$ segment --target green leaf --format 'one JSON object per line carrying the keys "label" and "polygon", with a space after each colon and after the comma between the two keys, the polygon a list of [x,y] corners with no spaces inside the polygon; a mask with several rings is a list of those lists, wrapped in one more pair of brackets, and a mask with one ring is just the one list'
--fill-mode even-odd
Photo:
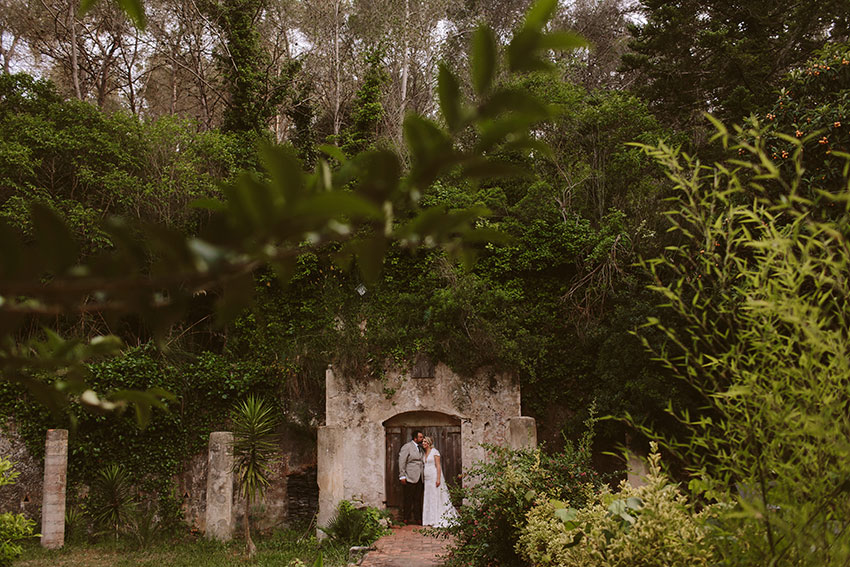
{"label": "green leaf", "polygon": [[317,149],[329,157],[335,160],[340,164],[345,164],[348,160],[344,153],[339,147],[332,145],[327,144],[324,144],[317,146]]}
{"label": "green leaf", "polygon": [[3,244],[0,248],[0,275],[8,277],[17,275],[21,269],[23,269],[29,260],[24,261],[24,256],[25,252],[16,232],[4,222],[0,220],[0,240]]}
{"label": "green leaf", "polygon": [[515,239],[509,234],[494,228],[476,228],[464,233],[463,240],[465,244],[474,243],[508,244]]}
{"label": "green leaf", "polygon": [[98,0],[81,0],[78,13],[81,17],[88,13],[89,10],[94,7]]}
{"label": "green leaf", "polygon": [[359,154],[355,161],[360,170],[355,183],[354,190],[360,197],[366,197],[376,204],[382,205],[386,201],[391,200],[395,195],[401,175],[401,163],[396,153],[387,149],[383,149]]}
{"label": "green leaf", "polygon": [[480,158],[482,159],[472,160],[463,165],[462,174],[469,179],[477,179],[499,177],[504,178],[522,175],[528,171],[515,163],[503,160],[488,159]]}
{"label": "green leaf", "polygon": [[[500,114],[510,112],[522,114],[527,124],[538,120],[542,120],[549,117],[551,113],[548,106],[525,90],[514,88],[504,88],[498,90],[481,105],[479,112],[482,117],[495,117]],[[523,133],[528,133],[522,127]]]}
{"label": "green leaf", "polygon": [[223,291],[217,302],[216,309],[219,324],[223,324],[231,321],[237,317],[243,309],[249,306],[254,296],[255,287],[252,273],[243,273],[232,278],[224,284]]}
{"label": "green leaf", "polygon": [[382,234],[376,234],[372,238],[360,240],[352,243],[352,248],[356,255],[359,272],[366,283],[373,283],[377,281],[381,273],[383,266],[384,256],[387,246],[387,242]]}
{"label": "green leaf", "polygon": [[538,0],[528,11],[525,18],[524,27],[537,30],[541,30],[552,17],[558,5],[558,0]]}
{"label": "green leaf", "polygon": [[474,88],[477,94],[483,95],[490,89],[495,77],[497,65],[497,41],[493,30],[485,24],[477,28],[472,39],[470,66]]}
{"label": "green leaf", "polygon": [[405,140],[410,150],[412,165],[410,175],[410,181],[414,186],[427,187],[446,169],[450,168],[458,159],[454,151],[451,139],[433,122],[423,117],[411,114],[405,119],[404,126]]}
{"label": "green leaf", "polygon": [[31,212],[37,246],[41,257],[45,263],[45,267],[52,270],[58,274],[63,272],[76,263],[79,251],[75,238],[61,217],[52,209],[35,201],[31,206]]}
{"label": "green leaf", "polygon": [[226,209],[226,205],[221,200],[214,198],[202,198],[194,200],[189,203],[189,207],[214,211],[221,211]]}
{"label": "green leaf", "polygon": [[271,262],[270,261],[270,266],[274,272],[280,284],[284,286],[288,284],[295,272],[297,267],[296,258],[293,256],[284,258]]}
{"label": "green leaf", "polygon": [[[559,519],[565,524],[569,523],[573,523],[578,514],[578,510],[571,508],[560,508],[555,510],[555,516]],[[572,526],[575,527],[575,525]]]}
{"label": "green leaf", "polygon": [[539,48],[543,49],[561,51],[571,51],[580,48],[589,47],[589,43],[581,36],[575,33],[566,31],[555,31],[543,35],[540,39],[538,43]]}
{"label": "green leaf", "polygon": [[321,193],[303,201],[293,209],[293,215],[297,217],[316,217],[324,219],[336,218],[344,215],[356,218],[378,219],[382,217],[382,210],[373,203],[359,195],[349,192],[338,191],[331,193]]}
{"label": "green leaf", "polygon": [[[269,144],[261,148],[261,156],[263,165],[268,172],[271,178],[270,186],[272,190],[272,194],[283,199],[287,203],[296,202],[304,193],[305,182],[302,164],[290,147]],[[274,205],[281,206],[283,202],[278,202]]]}
{"label": "green leaf", "polygon": [[440,63],[438,75],[438,95],[441,112],[448,126],[451,130],[455,131],[461,127],[462,115],[461,96],[459,84],[457,79],[444,63]]}
{"label": "green leaf", "polygon": [[144,30],[146,26],[146,18],[144,6],[141,0],[118,0],[118,4],[124,12],[138,29]]}

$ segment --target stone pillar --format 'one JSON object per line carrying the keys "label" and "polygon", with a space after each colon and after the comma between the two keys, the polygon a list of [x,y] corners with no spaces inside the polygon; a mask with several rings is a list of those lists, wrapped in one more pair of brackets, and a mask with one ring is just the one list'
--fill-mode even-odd
{"label": "stone pillar", "polygon": [[535,448],[537,444],[536,422],[534,418],[522,416],[513,417],[508,420],[508,446],[513,449],[518,449]]}
{"label": "stone pillar", "polygon": [[645,459],[639,455],[629,451],[626,453],[627,461],[627,480],[630,486],[637,488],[647,484],[646,479],[648,472]]}
{"label": "stone pillar", "polygon": [[206,529],[205,534],[207,538],[226,542],[232,538],[234,525],[233,516],[233,457],[232,450],[233,436],[231,432],[212,432],[210,435],[208,461],[206,501],[205,522]]}
{"label": "stone pillar", "polygon": [[317,522],[317,537],[323,538],[327,535],[318,528],[327,526],[334,514],[338,503],[345,498],[344,491],[345,474],[344,467],[344,431],[342,427],[336,426],[323,426],[318,428],[317,481],[319,492],[319,508]]}
{"label": "stone pillar", "polygon": [[41,546],[50,549],[61,548],[64,544],[68,446],[68,431],[63,429],[49,429],[46,436],[44,466],[44,478],[42,508]]}

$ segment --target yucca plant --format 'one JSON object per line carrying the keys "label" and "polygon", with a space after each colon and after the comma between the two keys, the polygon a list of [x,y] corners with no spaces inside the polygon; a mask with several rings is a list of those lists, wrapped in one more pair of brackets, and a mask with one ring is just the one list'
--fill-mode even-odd
{"label": "yucca plant", "polygon": [[233,424],[233,470],[237,474],[240,492],[245,499],[245,539],[249,558],[256,554],[256,547],[251,538],[250,531],[250,506],[263,496],[265,488],[269,485],[269,466],[277,446],[275,439],[275,430],[278,420],[272,406],[259,397],[252,395],[231,409],[231,420]]}
{"label": "yucca plant", "polygon": [[99,471],[93,486],[94,504],[92,508],[92,517],[96,525],[100,526],[104,532],[110,532],[117,538],[127,525],[134,510],[135,504],[132,492],[132,484],[125,468],[120,465],[114,464],[106,467]]}

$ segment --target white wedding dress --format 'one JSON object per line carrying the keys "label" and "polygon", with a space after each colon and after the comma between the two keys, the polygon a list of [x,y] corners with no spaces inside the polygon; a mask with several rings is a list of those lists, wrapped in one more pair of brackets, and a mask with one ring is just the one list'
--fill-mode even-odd
{"label": "white wedding dress", "polygon": [[422,522],[422,526],[446,527],[454,522],[458,515],[449,498],[449,494],[445,479],[440,470],[441,485],[436,487],[437,471],[435,457],[441,455],[437,449],[432,448],[424,462],[424,488]]}

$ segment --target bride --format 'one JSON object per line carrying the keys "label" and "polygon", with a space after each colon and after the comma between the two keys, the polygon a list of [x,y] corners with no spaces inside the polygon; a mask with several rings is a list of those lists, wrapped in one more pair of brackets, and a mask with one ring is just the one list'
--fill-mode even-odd
{"label": "bride", "polygon": [[447,527],[459,516],[451,503],[446,485],[443,481],[439,451],[433,447],[433,440],[426,436],[421,444],[425,450],[424,467],[424,488],[422,520],[422,526]]}

